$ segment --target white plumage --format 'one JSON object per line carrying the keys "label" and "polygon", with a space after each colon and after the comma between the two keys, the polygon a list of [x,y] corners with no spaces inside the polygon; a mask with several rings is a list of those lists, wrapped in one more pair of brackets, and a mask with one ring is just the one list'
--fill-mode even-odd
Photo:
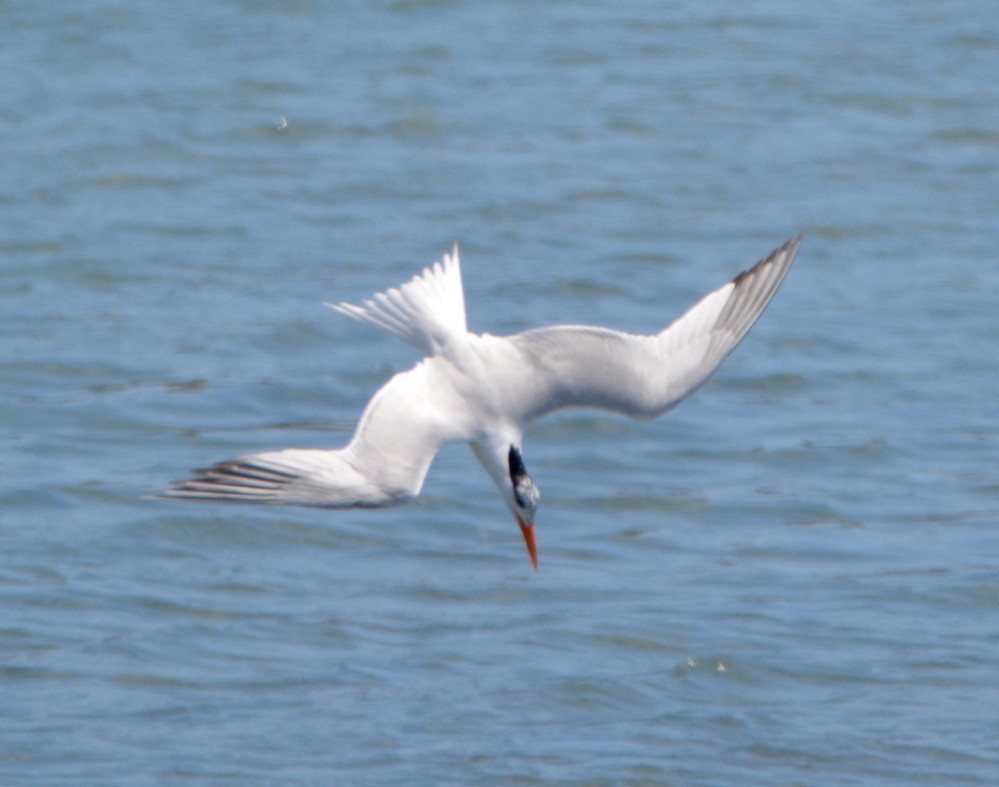
{"label": "white plumage", "polygon": [[340,450],[289,449],[256,454],[195,471],[191,479],[174,483],[163,495],[174,498],[319,506],[332,508],[385,506],[405,502],[418,494],[433,458],[444,442],[466,440],[495,482],[521,527],[534,565],[538,565],[533,523],[540,496],[523,463],[520,439],[528,423],[556,409],[572,406],[599,407],[642,419],[660,416],[705,382],[761,315],[785,276],[801,244],[800,235],[704,298],[661,333],[643,336],[590,326],[555,326],[504,337],[468,333],[457,248],[407,283],[378,294],[358,306],[341,302],[332,308],[398,336],[428,354],[416,366],[391,378],[370,401],[349,444]]}

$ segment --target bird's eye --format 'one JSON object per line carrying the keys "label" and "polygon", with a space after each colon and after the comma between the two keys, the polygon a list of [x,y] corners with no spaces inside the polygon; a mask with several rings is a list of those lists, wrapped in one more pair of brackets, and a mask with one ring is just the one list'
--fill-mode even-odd
{"label": "bird's eye", "polygon": [[513,486],[513,494],[516,505],[526,511],[533,511],[537,509],[540,500],[540,496],[537,488],[529,478],[526,478]]}

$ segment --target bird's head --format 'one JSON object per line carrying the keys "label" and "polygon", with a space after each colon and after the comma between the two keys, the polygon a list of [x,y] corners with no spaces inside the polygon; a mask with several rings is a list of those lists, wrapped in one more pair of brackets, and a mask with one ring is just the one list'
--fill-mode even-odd
{"label": "bird's head", "polygon": [[535,516],[540,503],[540,491],[527,472],[520,452],[517,446],[510,444],[507,458],[510,494],[507,500],[521,529],[534,568],[538,567],[538,561],[534,522]]}

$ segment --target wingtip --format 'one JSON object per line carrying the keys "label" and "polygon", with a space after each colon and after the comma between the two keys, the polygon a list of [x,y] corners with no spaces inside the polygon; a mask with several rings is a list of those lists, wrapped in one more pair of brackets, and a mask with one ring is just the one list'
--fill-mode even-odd
{"label": "wingtip", "polygon": [[804,233],[800,233],[795,237],[790,238],[765,257],[761,259],[749,268],[740,272],[731,282],[738,287],[745,279],[764,267],[779,260],[783,260],[782,268],[789,268],[795,257],[804,239]]}
{"label": "wingtip", "polygon": [[792,258],[796,255],[802,244],[805,237],[804,232],[800,232],[797,236],[790,238],[770,255],[770,259],[783,253],[789,253]]}
{"label": "wingtip", "polygon": [[797,235],[788,239],[767,256],[764,261],[772,260],[782,255],[790,253],[793,258],[802,244],[804,239],[804,233],[802,232]]}

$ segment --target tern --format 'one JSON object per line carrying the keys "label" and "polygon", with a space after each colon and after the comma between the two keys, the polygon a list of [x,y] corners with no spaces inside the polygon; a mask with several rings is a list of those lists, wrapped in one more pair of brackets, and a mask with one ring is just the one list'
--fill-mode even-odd
{"label": "tern", "polygon": [[543,415],[571,406],[601,408],[639,419],[652,419],[665,413],[702,385],[743,338],[767,306],[786,275],[802,242],[800,234],[705,297],[664,330],[654,335],[636,335],[601,327],[568,325],[539,328],[504,337],[468,332],[457,246],[441,260],[401,286],[379,293],[362,305],[326,304],[339,312],[402,338],[427,355],[411,369],[394,375],[370,400],[348,445],[337,450],[289,449],[258,453],[193,471],[191,479],[173,482],[163,496],[197,500],[299,505],[329,508],[383,507],[405,503],[419,494],[432,460],[444,443],[466,440],[496,485],[520,527],[534,569],[538,563],[535,523],[541,492],[525,468],[521,441],[526,426]]}

